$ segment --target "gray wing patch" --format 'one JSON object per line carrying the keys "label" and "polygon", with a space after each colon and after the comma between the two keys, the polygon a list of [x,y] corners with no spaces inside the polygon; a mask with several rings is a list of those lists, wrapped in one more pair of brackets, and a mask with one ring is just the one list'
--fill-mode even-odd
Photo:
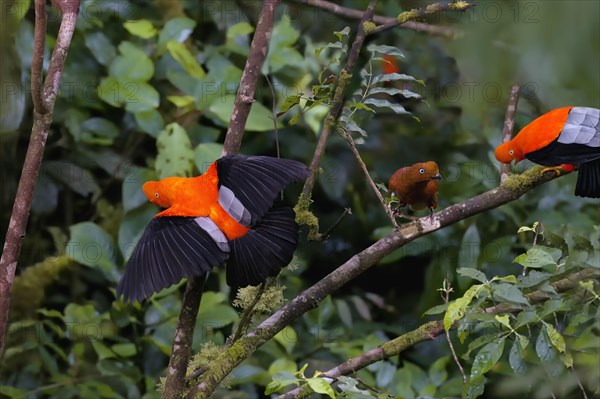
{"label": "gray wing patch", "polygon": [[251,215],[250,213],[235,196],[232,190],[223,185],[219,189],[219,194],[218,201],[222,208],[231,216],[237,221],[241,224],[245,226],[249,226],[251,222]]}
{"label": "gray wing patch", "polygon": [[224,234],[212,220],[210,217],[198,217],[194,219],[199,226],[209,234],[212,239],[223,252],[229,252],[230,249],[227,237]]}
{"label": "gray wing patch", "polygon": [[568,116],[565,125],[558,138],[558,142],[566,144],[582,144],[591,147],[600,147],[600,109],[584,107],[573,107]]}

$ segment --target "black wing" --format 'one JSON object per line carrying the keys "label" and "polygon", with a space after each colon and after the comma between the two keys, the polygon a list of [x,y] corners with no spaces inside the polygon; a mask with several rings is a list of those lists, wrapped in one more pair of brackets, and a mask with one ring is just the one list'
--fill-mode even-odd
{"label": "black wing", "polygon": [[251,156],[229,155],[217,160],[217,171],[219,179],[219,186],[223,185],[230,189],[241,203],[251,213],[251,225],[255,225],[271,207],[279,192],[283,190],[289,183],[305,181],[309,169],[303,164],[297,161],[264,156]]}
{"label": "black wing", "polygon": [[117,290],[117,297],[123,296],[125,301],[131,302],[140,301],[149,297],[153,294],[178,282],[182,279],[193,276],[200,276],[209,272],[213,267],[224,263],[229,254],[221,250],[206,231],[200,227],[193,217],[159,217],[153,219],[148,225],[133,252],[128,262],[123,276]]}

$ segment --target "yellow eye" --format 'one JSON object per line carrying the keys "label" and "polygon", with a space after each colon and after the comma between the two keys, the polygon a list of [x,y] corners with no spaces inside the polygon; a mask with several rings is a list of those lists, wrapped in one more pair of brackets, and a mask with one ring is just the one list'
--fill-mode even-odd
{"label": "yellow eye", "polygon": [[159,197],[159,193],[157,191],[155,194],[156,199],[157,198]]}
{"label": "yellow eye", "polygon": [[512,155],[514,155],[514,150],[510,149],[512,150],[509,150],[509,154]]}

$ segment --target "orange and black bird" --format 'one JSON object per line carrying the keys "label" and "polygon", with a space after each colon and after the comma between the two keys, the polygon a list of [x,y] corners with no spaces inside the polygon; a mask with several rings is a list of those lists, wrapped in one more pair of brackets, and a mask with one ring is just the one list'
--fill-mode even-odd
{"label": "orange and black bird", "polygon": [[389,181],[389,193],[395,195],[398,199],[401,207],[408,205],[410,210],[421,210],[429,208],[432,216],[435,208],[438,206],[438,180],[442,179],[437,163],[433,161],[428,161],[401,168],[394,172]]}
{"label": "orange and black bird", "polygon": [[526,126],[511,140],[498,146],[495,151],[496,159],[503,163],[509,163],[514,160],[518,162],[526,158],[533,162],[550,167],[542,171],[552,170],[560,174],[560,170],[571,171],[578,167],[578,172],[575,195],[585,197],[600,198],[600,110],[595,108],[570,106],[553,110],[539,117]]}
{"label": "orange and black bird", "polygon": [[149,201],[165,209],[156,215],[148,225],[133,251],[117,290],[117,297],[123,296],[126,302],[141,301],[159,291],[191,276],[207,276],[213,267],[226,264],[226,282],[234,288],[260,284],[290,262],[298,242],[298,228],[292,208],[274,204],[277,196],[289,183],[305,181],[308,171],[305,165],[297,161],[263,156],[228,155],[213,162],[204,174],[193,178],[170,177],[157,181],[145,182],[142,188]]}

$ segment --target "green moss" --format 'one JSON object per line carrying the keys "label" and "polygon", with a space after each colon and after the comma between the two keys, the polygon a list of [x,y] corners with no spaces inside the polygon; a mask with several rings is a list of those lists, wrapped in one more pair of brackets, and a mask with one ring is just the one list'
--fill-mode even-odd
{"label": "green moss", "polygon": [[363,24],[363,30],[364,30],[366,34],[368,34],[374,30],[376,29],[377,25],[371,21],[365,21]]}
{"label": "green moss", "polygon": [[34,313],[41,305],[45,297],[45,288],[58,279],[60,272],[75,264],[67,255],[55,257],[49,257],[41,262],[26,268],[19,276],[15,277],[13,285],[13,293],[11,318],[21,318],[26,317]]}
{"label": "green moss", "polygon": [[305,199],[300,197],[297,204],[294,208],[296,215],[296,221],[299,226],[305,225],[309,227],[308,239],[312,241],[318,241],[321,239],[321,235],[319,232],[319,221],[317,217],[309,210],[310,205],[312,202],[311,198]]}
{"label": "green moss", "polygon": [[433,3],[435,4],[431,4],[426,7],[426,13],[432,13],[440,11],[444,10],[443,9],[443,5],[439,3]]}
{"label": "green moss", "polygon": [[460,11],[464,10],[471,5],[469,3],[465,1],[455,1],[457,2],[450,3],[447,7],[451,10]]}
{"label": "green moss", "polygon": [[408,21],[413,20],[419,17],[421,12],[417,9],[411,9],[410,11],[406,11],[399,14],[397,18],[398,24],[402,24]]}
{"label": "green moss", "polygon": [[536,166],[526,171],[521,174],[509,174],[508,177],[501,185],[502,186],[515,191],[518,190],[522,190],[532,186],[540,177],[541,172],[544,168],[540,166]]}
{"label": "green moss", "polygon": [[[284,302],[283,292],[285,287],[278,285],[273,285],[266,288],[259,300],[254,307],[254,311],[260,313],[270,313],[281,306]],[[233,302],[233,306],[245,310],[251,305],[255,298],[259,287],[247,286],[249,287],[240,288],[237,293],[236,298]]]}

